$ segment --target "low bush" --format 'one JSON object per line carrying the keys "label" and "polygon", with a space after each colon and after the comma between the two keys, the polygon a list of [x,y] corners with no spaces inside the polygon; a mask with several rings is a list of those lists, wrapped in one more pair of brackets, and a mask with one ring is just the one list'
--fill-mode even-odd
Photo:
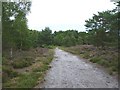
{"label": "low bush", "polygon": [[24,59],[12,61],[14,62],[12,64],[14,68],[22,68],[27,67],[31,65],[32,65],[33,60],[30,58],[24,58]]}
{"label": "low bush", "polygon": [[109,62],[109,61],[103,59],[101,60],[97,63],[105,67],[110,67],[111,65]]}
{"label": "low bush", "polygon": [[111,67],[112,71],[116,71],[114,72],[118,71],[118,68],[114,66]]}
{"label": "low bush", "polygon": [[90,61],[94,63],[96,63],[100,61],[101,59],[97,57],[93,57],[95,58],[91,58]]}
{"label": "low bush", "polygon": [[83,58],[87,59],[91,57],[90,56],[89,53],[84,53],[83,56]]}

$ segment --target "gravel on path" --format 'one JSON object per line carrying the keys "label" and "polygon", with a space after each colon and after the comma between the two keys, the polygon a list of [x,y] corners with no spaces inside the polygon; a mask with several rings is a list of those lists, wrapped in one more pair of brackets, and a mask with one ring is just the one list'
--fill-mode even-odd
{"label": "gravel on path", "polygon": [[91,64],[86,62],[82,59],[81,59],[76,56],[64,51],[60,49],[56,48],[55,51],[55,57],[51,64],[51,68],[52,67],[47,73],[45,77],[45,81],[42,86],[42,88],[118,88],[118,81],[114,78],[102,70],[96,67],[96,68]]}

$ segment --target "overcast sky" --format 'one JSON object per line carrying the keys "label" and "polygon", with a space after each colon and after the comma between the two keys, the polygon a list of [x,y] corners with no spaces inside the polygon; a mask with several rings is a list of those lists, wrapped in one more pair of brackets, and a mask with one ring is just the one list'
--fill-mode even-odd
{"label": "overcast sky", "polygon": [[46,27],[50,27],[50,29],[54,31],[64,30],[72,29],[80,31],[85,31],[85,25],[84,27],[85,21],[86,20],[87,20],[93,16],[93,14],[97,14],[98,10],[99,11],[111,10],[116,7],[115,6],[112,1],[111,3],[110,0],[32,0],[31,13],[27,16],[28,20],[28,25],[29,29],[37,30],[40,31]]}

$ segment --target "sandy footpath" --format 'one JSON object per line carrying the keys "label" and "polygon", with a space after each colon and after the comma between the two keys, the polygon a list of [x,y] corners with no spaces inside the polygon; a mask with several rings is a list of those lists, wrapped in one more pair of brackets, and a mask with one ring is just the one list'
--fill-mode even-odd
{"label": "sandy footpath", "polygon": [[47,73],[45,77],[45,81],[42,86],[44,88],[116,88],[118,87],[118,83],[116,79],[115,79],[111,76],[102,70],[101,70],[98,68],[93,67],[93,65],[89,63],[87,63],[83,60],[79,58],[76,56],[64,51],[57,48],[55,50],[55,57],[51,64],[51,68],[52,67]]}

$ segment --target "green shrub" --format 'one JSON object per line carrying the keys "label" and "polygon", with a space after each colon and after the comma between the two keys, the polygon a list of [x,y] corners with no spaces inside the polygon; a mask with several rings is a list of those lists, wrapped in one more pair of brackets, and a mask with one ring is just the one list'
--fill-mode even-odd
{"label": "green shrub", "polygon": [[83,56],[83,58],[87,59],[91,57],[90,56],[89,53],[84,53]]}
{"label": "green shrub", "polygon": [[91,58],[90,61],[94,63],[96,63],[100,61],[101,59],[97,57],[93,57],[95,58]]}
{"label": "green shrub", "polygon": [[103,64],[105,64],[103,60],[101,60],[97,62],[99,64],[103,66],[105,65]]}
{"label": "green shrub", "polygon": [[103,59],[101,60],[97,63],[105,67],[110,67],[111,66],[111,62],[110,64],[109,61]]}
{"label": "green shrub", "polygon": [[109,68],[111,69],[111,70],[115,72],[119,70],[118,69],[116,66],[113,66]]}

